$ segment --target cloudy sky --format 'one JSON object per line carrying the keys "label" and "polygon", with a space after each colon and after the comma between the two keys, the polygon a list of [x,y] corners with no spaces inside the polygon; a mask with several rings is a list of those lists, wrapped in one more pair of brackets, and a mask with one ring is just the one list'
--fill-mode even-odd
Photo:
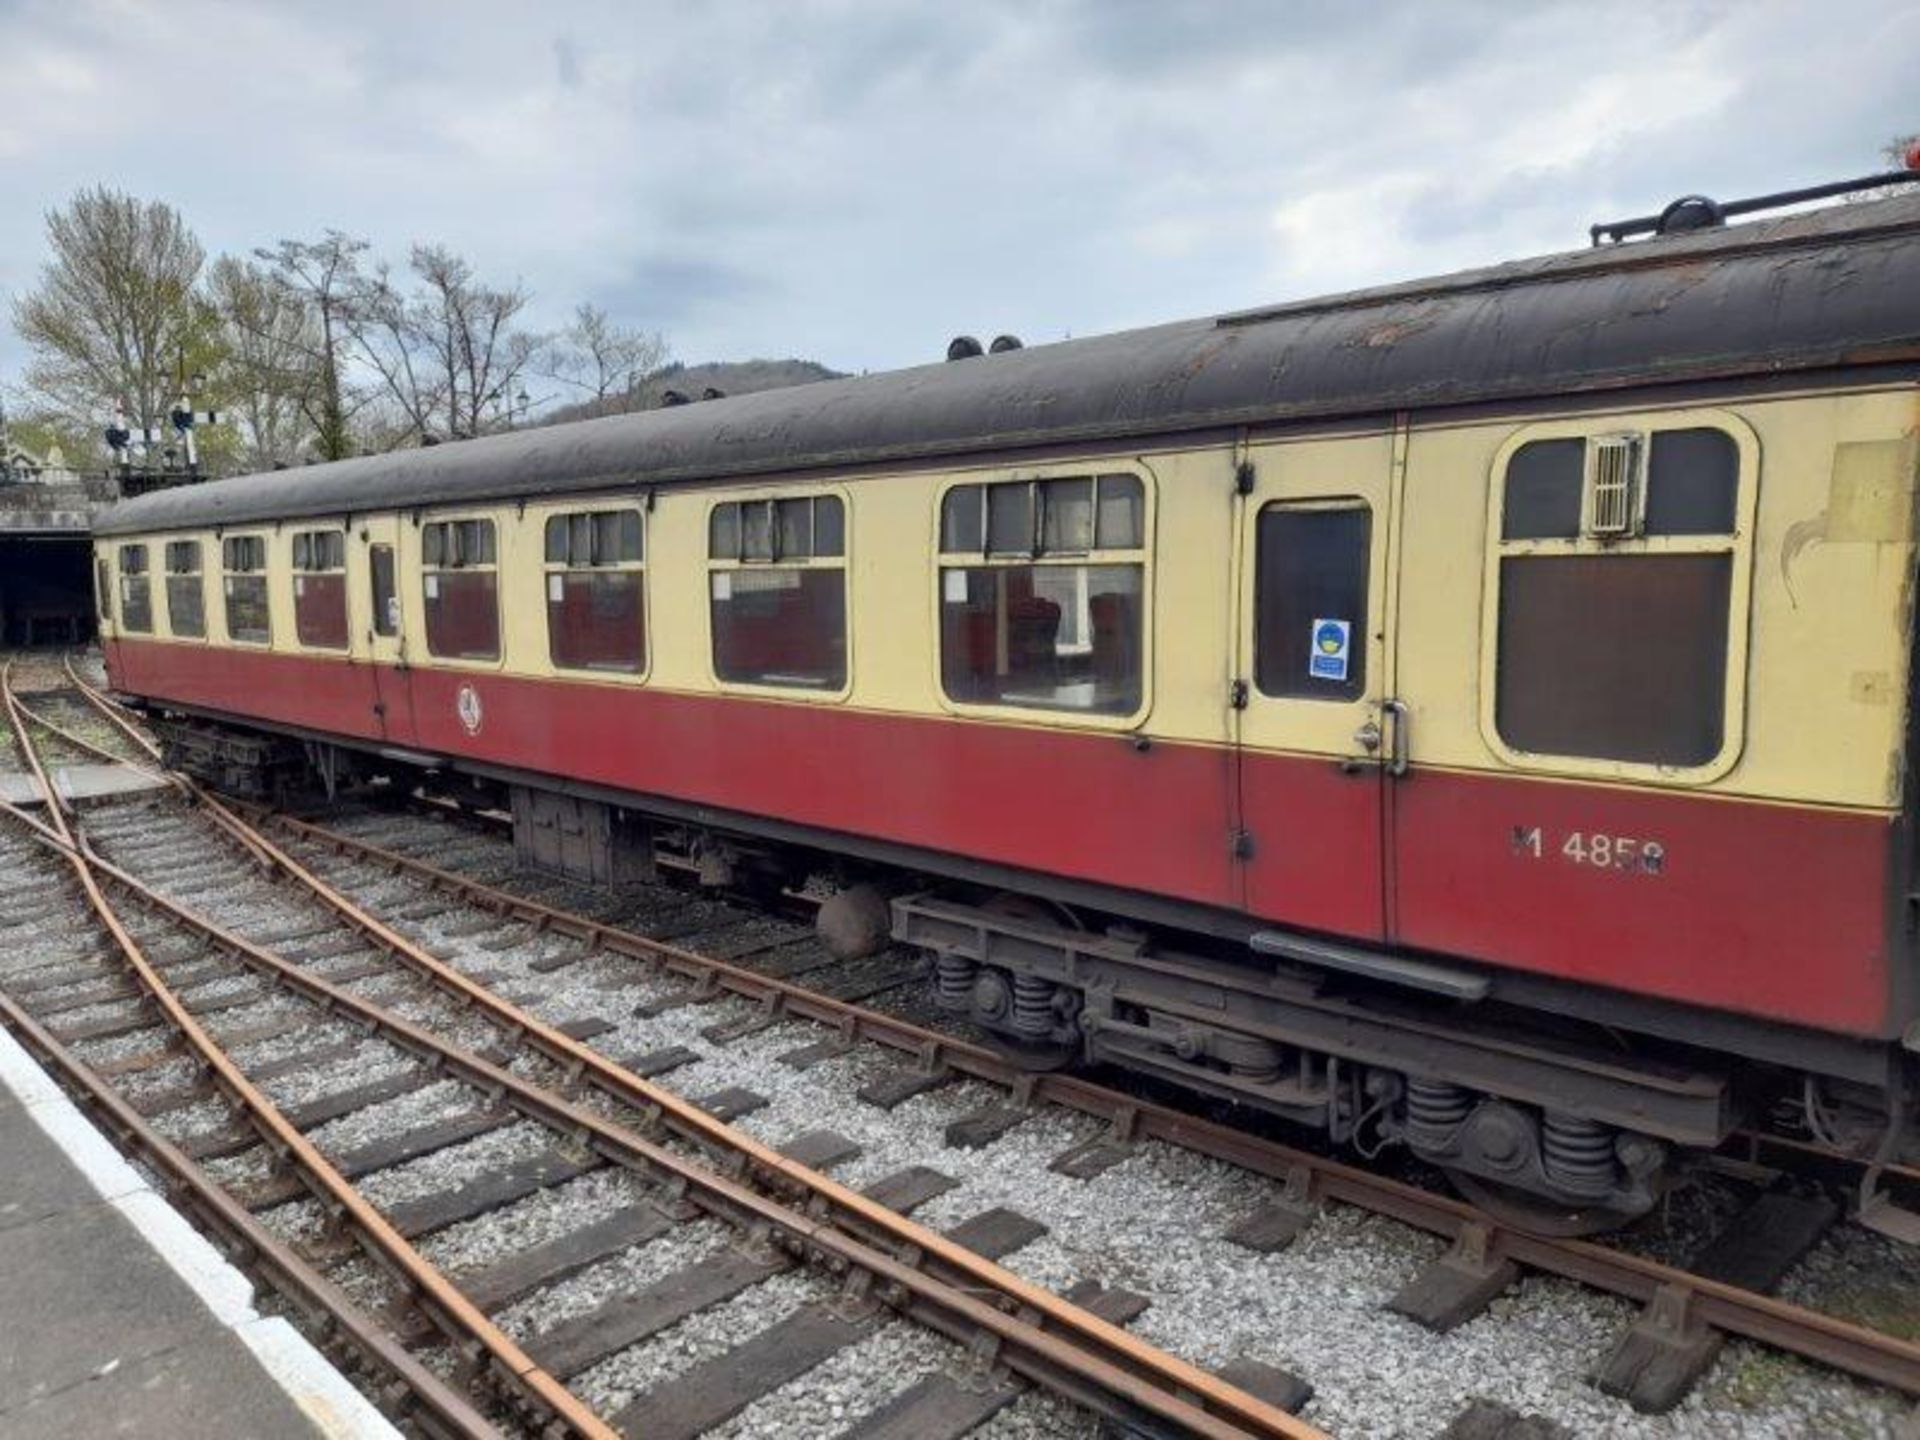
{"label": "cloudy sky", "polygon": [[[309,4],[0,0],[0,298],[29,289],[43,260],[42,214],[97,181],[176,204],[213,253],[342,227],[398,258],[413,240],[451,243],[491,279],[521,279],[538,295],[537,323],[557,324],[582,297],[669,337],[680,359],[802,355],[850,370],[937,359],[951,334],[1012,331],[1036,342],[1582,244],[1586,225],[1700,190],[1726,197],[1873,170],[1887,138],[1920,128],[1920,6],[1908,0],[1706,3],[1205,3],[1201,0],[803,0],[646,3],[336,0]],[[17,373],[22,349],[0,322],[0,381]]]}

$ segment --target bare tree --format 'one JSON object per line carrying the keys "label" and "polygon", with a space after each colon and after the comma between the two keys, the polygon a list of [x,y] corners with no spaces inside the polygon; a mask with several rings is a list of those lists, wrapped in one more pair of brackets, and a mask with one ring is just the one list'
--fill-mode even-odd
{"label": "bare tree", "polygon": [[353,453],[351,426],[354,414],[367,397],[357,395],[346,379],[346,351],[352,335],[352,318],[367,283],[359,265],[368,242],[329,228],[317,242],[282,240],[276,247],[254,251],[280,290],[296,298],[312,318],[311,384],[300,392],[299,405],[314,433],[318,458],[337,461]]}
{"label": "bare tree", "polygon": [[[1920,144],[1920,132],[1893,137],[1881,148],[1880,155],[1889,171],[1909,170],[1908,159]],[[1858,203],[1911,193],[1920,182],[1920,174],[1911,180],[1896,180],[1845,196],[1846,203]]]}
{"label": "bare tree", "polygon": [[241,459],[251,469],[267,469],[293,462],[309,449],[328,407],[322,343],[316,311],[303,293],[279,282],[271,269],[225,255],[210,268],[207,291],[225,331],[224,357],[215,377],[215,394],[227,411],[239,439]]}
{"label": "bare tree", "polygon": [[34,354],[26,373],[27,389],[41,406],[74,425],[90,429],[98,425],[103,407],[117,407],[137,428],[163,425],[183,372],[210,369],[217,356],[217,325],[196,288],[205,252],[178,212],[162,202],[146,202],[102,186],[79,192],[65,209],[50,211],[45,220],[53,258],[43,269],[38,288],[14,304],[14,325]]}
{"label": "bare tree", "polygon": [[662,367],[670,353],[666,339],[658,332],[648,332],[615,325],[605,311],[587,302],[578,306],[572,321],[547,351],[547,364],[539,374],[583,392],[590,414],[616,414],[643,407],[644,384]]}
{"label": "bare tree", "polygon": [[511,421],[516,404],[514,389],[544,344],[542,338],[519,327],[518,320],[532,296],[519,284],[503,289],[478,281],[467,261],[444,246],[416,245],[409,256],[414,285],[404,292],[386,266],[380,267],[360,291],[350,322],[359,358],[371,368],[385,392],[420,440],[468,438]]}

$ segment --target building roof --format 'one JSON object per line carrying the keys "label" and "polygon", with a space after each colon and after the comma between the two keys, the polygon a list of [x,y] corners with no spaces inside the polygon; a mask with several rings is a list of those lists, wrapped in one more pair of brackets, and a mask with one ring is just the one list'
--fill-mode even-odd
{"label": "building roof", "polygon": [[1920,358],[1920,195],[1905,195],[1730,227],[1533,259],[1296,303],[960,360],[184,487],[125,501],[100,519],[99,533],[206,527],[780,473],[811,472],[1022,447],[1129,439],[1230,426],[1312,420]]}

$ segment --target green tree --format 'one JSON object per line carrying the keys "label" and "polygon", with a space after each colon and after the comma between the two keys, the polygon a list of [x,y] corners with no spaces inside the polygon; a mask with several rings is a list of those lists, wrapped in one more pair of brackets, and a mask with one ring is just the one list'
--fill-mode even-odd
{"label": "green tree", "polygon": [[219,328],[211,307],[196,289],[205,259],[203,248],[174,208],[100,186],[79,192],[67,207],[47,214],[47,235],[52,254],[36,288],[13,305],[14,325],[32,353],[25,377],[29,399],[55,419],[93,431],[118,411],[135,427],[163,427],[186,374],[211,371],[219,357]]}

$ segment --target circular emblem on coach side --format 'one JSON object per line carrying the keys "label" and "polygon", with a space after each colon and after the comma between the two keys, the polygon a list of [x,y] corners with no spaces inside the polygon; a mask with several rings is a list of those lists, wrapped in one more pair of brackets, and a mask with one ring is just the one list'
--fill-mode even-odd
{"label": "circular emblem on coach side", "polygon": [[469,735],[478,735],[483,721],[483,711],[481,699],[475,687],[470,684],[461,684],[456,697],[456,712],[462,726]]}

